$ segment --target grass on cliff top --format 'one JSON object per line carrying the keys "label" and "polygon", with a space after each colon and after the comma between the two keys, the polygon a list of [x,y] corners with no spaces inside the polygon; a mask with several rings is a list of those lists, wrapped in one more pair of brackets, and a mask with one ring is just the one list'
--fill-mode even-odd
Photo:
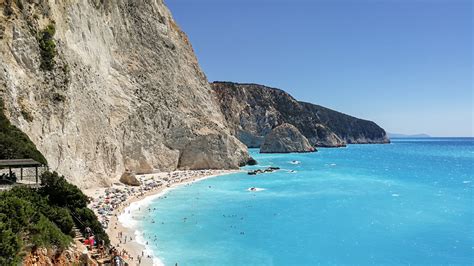
{"label": "grass on cliff top", "polygon": [[4,113],[4,106],[3,101],[0,97],[0,159],[26,159],[30,158],[35,160],[43,164],[47,164],[47,160],[45,158],[37,149],[33,142],[29,138],[29,137],[16,127],[10,123]]}

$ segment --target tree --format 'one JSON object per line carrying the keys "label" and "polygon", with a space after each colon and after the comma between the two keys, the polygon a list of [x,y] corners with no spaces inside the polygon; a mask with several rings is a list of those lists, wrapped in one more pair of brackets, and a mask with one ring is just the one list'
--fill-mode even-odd
{"label": "tree", "polygon": [[59,176],[58,172],[51,172],[47,171],[42,174],[40,178],[42,187],[40,188],[39,193],[44,196],[48,197],[50,204],[55,205],[61,207],[65,207],[69,208],[73,210],[77,208],[82,208],[87,207],[89,200],[87,196],[83,194],[81,190],[77,187],[67,182],[64,176]]}

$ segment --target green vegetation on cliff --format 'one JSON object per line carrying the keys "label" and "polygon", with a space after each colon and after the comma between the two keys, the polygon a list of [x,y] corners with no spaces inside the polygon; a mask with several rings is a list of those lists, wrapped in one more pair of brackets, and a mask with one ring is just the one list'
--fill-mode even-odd
{"label": "green vegetation on cliff", "polygon": [[32,246],[65,249],[71,242],[72,229],[75,223],[83,232],[87,226],[91,228],[97,240],[103,239],[108,245],[109,239],[93,212],[87,208],[88,198],[75,186],[67,182],[63,176],[59,176],[56,172],[45,172],[41,177],[41,188],[35,189],[24,186],[18,186],[8,191],[0,192],[0,265],[16,265],[21,261],[22,251],[27,251],[26,248]]}
{"label": "green vegetation on cliff", "polygon": [[63,232],[60,228],[60,224],[51,220],[46,216],[55,216],[55,211],[54,206],[48,206],[45,199],[32,189],[24,187],[16,187],[11,190],[0,194],[0,226],[2,233],[5,237],[0,238],[0,265],[16,265],[21,259],[21,251],[25,251],[24,248],[31,245],[42,247],[55,247],[61,249],[66,248],[72,239],[69,235],[69,232]]}
{"label": "green vegetation on cliff", "polygon": [[[86,227],[90,227],[97,240],[103,239],[108,245],[109,240],[107,235],[103,229],[96,216],[87,206],[89,199],[79,188],[72,184],[68,183],[64,177],[55,172],[46,172],[41,175],[41,187],[36,189],[24,186],[17,186],[8,191],[0,192],[0,265],[18,265],[29,247],[43,247],[61,249],[68,247],[72,240],[72,229],[75,225],[84,232]],[[0,159],[14,159],[31,158],[45,164],[46,160],[26,134],[11,124],[3,112],[3,103],[0,98]]]}
{"label": "green vegetation on cliff", "polygon": [[42,187],[38,191],[43,197],[47,197],[49,204],[62,208],[68,211],[76,223],[76,226],[84,232],[86,227],[92,228],[91,229],[97,239],[103,239],[108,245],[109,241],[108,235],[105,232],[93,211],[86,207],[89,202],[89,198],[83,194],[81,190],[76,186],[67,182],[64,176],[60,176],[55,172],[45,172],[41,177],[41,183]]}
{"label": "green vegetation on cliff", "polygon": [[55,62],[54,58],[57,53],[56,50],[56,45],[54,41],[53,37],[55,33],[55,24],[50,24],[39,33],[38,40],[40,50],[41,58],[41,63],[40,67],[44,70],[50,71],[53,70]]}
{"label": "green vegetation on cliff", "polygon": [[23,159],[30,158],[44,164],[47,164],[45,157],[39,152],[33,142],[29,138],[29,137],[16,127],[10,123],[4,113],[4,106],[3,101],[0,97],[0,159]]}

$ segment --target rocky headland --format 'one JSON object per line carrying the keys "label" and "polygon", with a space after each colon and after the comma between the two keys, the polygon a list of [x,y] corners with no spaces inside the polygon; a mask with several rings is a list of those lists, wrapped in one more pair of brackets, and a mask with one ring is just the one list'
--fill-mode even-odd
{"label": "rocky headland", "polygon": [[252,148],[259,148],[262,144],[266,135],[270,133],[274,128],[284,123],[294,125],[308,140],[313,147],[340,147],[349,144],[384,143],[389,143],[386,131],[373,122],[357,118],[317,105],[298,101],[283,90],[256,84],[242,84],[230,82],[214,82],[210,83],[217,96],[221,110],[225,117],[231,130],[240,141]]}

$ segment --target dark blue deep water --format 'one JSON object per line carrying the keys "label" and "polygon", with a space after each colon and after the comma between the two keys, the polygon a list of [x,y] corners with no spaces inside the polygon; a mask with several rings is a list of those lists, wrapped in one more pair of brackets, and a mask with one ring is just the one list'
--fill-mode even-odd
{"label": "dark blue deep water", "polygon": [[[156,211],[136,213],[138,218],[137,229],[144,233],[144,241],[148,241],[155,255],[166,265],[284,265],[346,264],[369,265],[392,264],[445,264],[474,265],[474,139],[444,139],[393,140],[391,145],[351,145],[346,148],[330,149],[320,149],[317,153],[297,154],[260,155],[257,150],[250,151],[260,164],[246,169],[278,166],[283,169],[273,173],[250,176],[245,173],[223,176],[180,187],[170,191],[165,199],[156,199],[147,204]],[[248,192],[249,187],[262,188],[259,192]]]}

